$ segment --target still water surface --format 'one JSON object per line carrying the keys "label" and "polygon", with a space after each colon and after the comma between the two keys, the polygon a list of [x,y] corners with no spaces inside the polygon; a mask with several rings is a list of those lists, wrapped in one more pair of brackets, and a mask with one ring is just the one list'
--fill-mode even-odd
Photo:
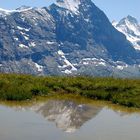
{"label": "still water surface", "polygon": [[114,110],[110,108],[103,104],[98,103],[98,104],[85,101],[80,102],[70,99],[50,99],[46,101],[36,102],[29,105],[25,104],[22,105],[17,103],[13,104],[0,104],[0,140],[140,140],[140,114],[137,112],[130,113],[127,111],[120,111],[123,109],[118,108]]}

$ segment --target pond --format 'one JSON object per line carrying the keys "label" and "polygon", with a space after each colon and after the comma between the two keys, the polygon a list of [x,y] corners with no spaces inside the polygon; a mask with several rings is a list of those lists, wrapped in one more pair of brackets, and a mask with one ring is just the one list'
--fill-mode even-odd
{"label": "pond", "polygon": [[0,139],[3,140],[139,140],[140,134],[139,132],[140,128],[140,116],[139,112],[136,112],[128,109],[115,106],[109,106],[104,103],[88,100],[75,100],[68,98],[69,99],[50,98],[50,99],[21,104],[22,103],[1,103],[0,108]]}

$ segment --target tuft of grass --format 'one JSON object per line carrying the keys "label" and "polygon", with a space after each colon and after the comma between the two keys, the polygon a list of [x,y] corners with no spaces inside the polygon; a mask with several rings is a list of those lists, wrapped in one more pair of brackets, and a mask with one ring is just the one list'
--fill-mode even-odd
{"label": "tuft of grass", "polygon": [[45,96],[53,94],[68,94],[79,95],[88,98],[99,100],[105,100],[110,101],[115,104],[118,104],[130,107],[135,107],[140,108],[140,80],[138,79],[126,79],[104,78],[82,77],[56,77],[58,76],[50,77],[52,76],[46,77],[40,77],[28,75],[8,74],[0,74],[0,99],[3,100],[15,100],[19,101],[24,100],[29,100],[35,97],[36,96]]}

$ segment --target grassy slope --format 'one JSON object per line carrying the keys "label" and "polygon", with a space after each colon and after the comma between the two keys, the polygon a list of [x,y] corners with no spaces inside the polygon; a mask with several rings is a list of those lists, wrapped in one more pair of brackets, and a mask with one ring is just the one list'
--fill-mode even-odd
{"label": "grassy slope", "polygon": [[24,100],[31,99],[35,96],[56,94],[60,93],[65,94],[69,94],[71,93],[75,95],[76,94],[89,98],[101,100],[107,100],[112,102],[113,103],[123,105],[130,107],[140,107],[140,80],[121,79],[105,78],[101,78],[79,77],[38,77],[27,75],[5,74],[0,74],[0,99],[3,100]]}

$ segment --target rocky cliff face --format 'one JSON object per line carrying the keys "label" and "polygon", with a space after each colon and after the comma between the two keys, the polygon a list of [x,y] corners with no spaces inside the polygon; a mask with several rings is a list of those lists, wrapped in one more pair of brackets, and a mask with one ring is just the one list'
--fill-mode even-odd
{"label": "rocky cliff face", "polygon": [[131,76],[135,77],[140,76],[140,56],[139,52],[135,50],[132,44],[126,39],[125,35],[115,29],[109,21],[105,14],[98,8],[94,4],[91,0],[57,0],[56,2],[48,7],[38,8],[33,8],[24,6],[17,9],[18,10],[10,11],[0,9],[0,71],[8,73],[10,72],[35,74],[42,75],[73,75],[78,74],[82,75],[103,76],[116,76],[127,77]]}

